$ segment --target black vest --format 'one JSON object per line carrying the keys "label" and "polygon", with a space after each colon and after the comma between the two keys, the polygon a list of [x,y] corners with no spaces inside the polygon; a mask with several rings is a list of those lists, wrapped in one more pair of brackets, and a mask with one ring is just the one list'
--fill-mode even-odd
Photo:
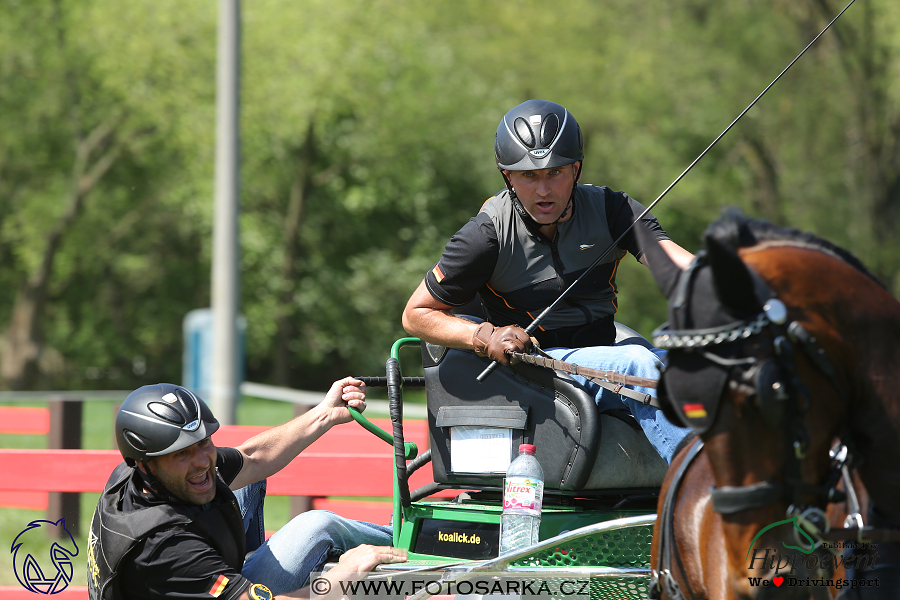
{"label": "black vest", "polygon": [[244,560],[246,539],[242,520],[235,496],[220,477],[216,477],[216,495],[212,503],[202,506],[162,504],[127,512],[123,511],[123,500],[130,486],[144,486],[135,467],[130,467],[123,462],[112,473],[93,515],[88,543],[87,578],[90,600],[123,600],[118,581],[118,572],[124,558],[152,533],[170,529],[183,529],[196,534],[207,540],[229,566],[240,572]]}
{"label": "black vest", "polygon": [[[506,190],[486,201],[480,210],[491,219],[497,237],[498,257],[491,276],[480,292],[491,322],[498,326],[520,323],[524,326],[523,318],[533,319],[577,279],[614,242],[606,214],[606,207],[613,193],[608,188],[579,184],[573,199],[571,220],[557,225],[557,237],[551,241],[531,230],[512,207],[513,201]],[[600,264],[578,284],[562,303],[546,317],[540,329],[533,334],[544,348],[559,346],[571,348],[614,344],[615,328],[613,317],[617,310],[615,277],[619,261],[627,254],[623,248],[613,247]]]}

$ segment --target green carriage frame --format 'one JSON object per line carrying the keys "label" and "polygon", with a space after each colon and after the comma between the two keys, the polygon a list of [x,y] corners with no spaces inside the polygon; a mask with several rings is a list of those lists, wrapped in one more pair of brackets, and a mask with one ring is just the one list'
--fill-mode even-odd
{"label": "green carriage frame", "polygon": [[[396,463],[393,470],[393,544],[409,551],[409,562],[381,566],[368,577],[374,579],[407,573],[428,573],[446,583],[463,581],[488,572],[522,576],[526,575],[548,580],[563,577],[578,577],[590,580],[590,598],[600,600],[629,600],[646,598],[650,579],[650,549],[656,515],[652,511],[629,509],[585,509],[546,503],[542,517],[542,534],[545,522],[562,532],[514,553],[484,560],[468,560],[413,552],[420,525],[428,519],[445,519],[498,524],[502,510],[499,502],[467,498],[455,501],[410,501],[405,506],[402,497],[410,498],[408,486]],[[417,446],[381,429],[356,410],[351,409],[352,416],[361,426],[394,447],[397,461],[401,455],[405,464],[419,456]],[[392,407],[392,420],[402,419],[402,379],[399,372],[399,355],[401,348],[421,345],[419,338],[400,338],[390,349],[395,366],[394,395],[391,394],[391,371],[388,367],[388,384]],[[433,587],[410,596],[418,600],[435,594]],[[419,465],[428,463],[419,459]]]}

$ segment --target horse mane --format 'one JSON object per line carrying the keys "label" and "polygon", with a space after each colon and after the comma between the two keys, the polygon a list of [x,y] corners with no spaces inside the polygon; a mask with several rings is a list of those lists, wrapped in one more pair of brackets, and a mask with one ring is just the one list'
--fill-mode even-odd
{"label": "horse mane", "polygon": [[746,217],[738,208],[727,208],[717,220],[708,226],[703,237],[711,237],[735,250],[740,248],[751,247],[767,243],[774,245],[782,244],[811,249],[827,254],[852,266],[870,278],[883,288],[885,287],[863,264],[863,263],[848,251],[809,232],[803,232],[797,229],[780,227],[768,221]]}

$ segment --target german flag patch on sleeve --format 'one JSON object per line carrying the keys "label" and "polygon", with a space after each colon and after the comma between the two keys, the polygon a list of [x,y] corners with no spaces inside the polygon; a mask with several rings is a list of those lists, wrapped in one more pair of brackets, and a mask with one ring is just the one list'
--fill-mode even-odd
{"label": "german flag patch on sleeve", "polygon": [[222,593],[230,580],[222,574],[220,574],[213,584],[208,593],[211,597],[215,598],[219,597]]}
{"label": "german flag patch on sleeve", "polygon": [[445,276],[440,268],[440,263],[436,264],[432,271],[438,283],[441,283]]}

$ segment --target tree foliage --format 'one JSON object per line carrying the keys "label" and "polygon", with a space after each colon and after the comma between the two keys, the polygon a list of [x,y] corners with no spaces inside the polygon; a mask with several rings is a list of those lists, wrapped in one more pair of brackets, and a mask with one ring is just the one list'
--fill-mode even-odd
{"label": "tree foliage", "polygon": [[[503,184],[492,163],[493,131],[505,110],[533,96],[567,105],[583,127],[586,143],[585,181],[624,190],[645,204],[653,202],[841,8],[834,0],[646,0],[574,1],[552,8],[545,3],[385,1],[260,0],[243,5],[241,132],[242,312],[248,317],[248,379],[299,387],[320,387],[335,376],[380,372],[391,341],[403,335],[399,315],[408,297],[450,237]],[[132,387],[153,380],[181,381],[182,316],[209,303],[215,92],[216,10],[210,2],[161,0],[150,5],[96,0],[84,3],[37,0],[0,3],[0,313],[0,386],[22,388]],[[900,293],[900,33],[900,8],[886,0],[871,0],[853,7],[653,210],[675,241],[696,251],[706,226],[724,206],[819,234],[857,253],[896,293]],[[645,270],[629,259],[620,273],[620,319],[648,334],[665,316],[664,303]]]}

